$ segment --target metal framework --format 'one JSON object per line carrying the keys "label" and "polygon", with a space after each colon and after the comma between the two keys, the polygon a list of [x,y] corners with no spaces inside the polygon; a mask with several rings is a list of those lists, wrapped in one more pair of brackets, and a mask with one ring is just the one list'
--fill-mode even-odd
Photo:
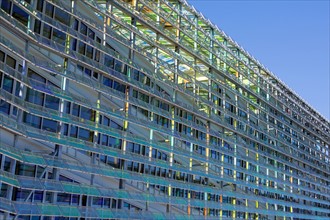
{"label": "metal framework", "polygon": [[75,219],[253,219],[330,219],[330,168],[329,153],[330,123],[279,79],[224,33],[183,0],[67,0],[0,0],[0,219]]}

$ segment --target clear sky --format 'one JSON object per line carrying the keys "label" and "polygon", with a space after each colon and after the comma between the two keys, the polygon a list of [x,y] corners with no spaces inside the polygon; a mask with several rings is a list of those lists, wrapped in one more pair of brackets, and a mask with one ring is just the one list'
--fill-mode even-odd
{"label": "clear sky", "polygon": [[258,1],[235,1],[213,0],[186,0],[192,5],[215,25],[216,25],[270,70],[294,91],[325,117],[330,120],[330,85],[329,52],[330,48],[329,43],[330,39],[329,35],[330,23],[329,11],[330,11],[329,0],[316,0]]}

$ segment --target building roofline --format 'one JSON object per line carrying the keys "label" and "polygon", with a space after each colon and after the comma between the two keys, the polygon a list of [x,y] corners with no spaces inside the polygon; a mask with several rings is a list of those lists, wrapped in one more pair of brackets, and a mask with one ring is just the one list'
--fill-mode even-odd
{"label": "building roofline", "polygon": [[[270,70],[262,64],[254,57],[240,45],[235,41],[221,29],[216,25],[214,24],[208,19],[192,5],[186,0],[177,0],[192,9],[192,11],[206,23],[210,25],[213,29],[218,31],[225,39],[236,47],[248,58],[255,62],[258,66],[260,68],[269,75],[275,79],[277,83],[284,87],[290,92],[292,93],[292,95],[308,107],[310,110],[306,109],[306,111],[309,111],[312,115],[314,112],[325,121],[322,123],[326,123],[330,128],[330,117],[329,119],[327,118],[323,115],[310,104],[299,95]],[[241,59],[234,54],[233,54],[237,59]],[[220,41],[219,44],[223,45],[224,46]]]}

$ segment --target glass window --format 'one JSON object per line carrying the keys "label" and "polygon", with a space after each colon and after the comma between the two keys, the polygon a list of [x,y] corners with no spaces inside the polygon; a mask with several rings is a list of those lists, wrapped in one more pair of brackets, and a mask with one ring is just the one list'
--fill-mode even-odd
{"label": "glass window", "polygon": [[139,79],[139,71],[135,69],[134,68],[133,74],[133,78],[138,81]]}
{"label": "glass window", "polygon": [[40,34],[41,28],[41,21],[39,20],[35,20],[34,31],[35,32],[39,34]]}
{"label": "glass window", "polygon": [[81,23],[80,26],[80,33],[85,34],[83,35],[87,35],[87,26],[85,24]]}
{"label": "glass window", "polygon": [[93,39],[94,40],[95,35],[95,31],[94,33],[91,29],[88,29],[88,34],[89,38]]}
{"label": "glass window", "polygon": [[109,140],[108,136],[103,134],[102,137],[102,145],[108,146],[108,138]]}
{"label": "glass window", "polygon": [[112,199],[112,203],[111,208],[116,208],[117,206],[117,200],[116,199]]}
{"label": "glass window", "polygon": [[108,117],[104,116],[103,117],[103,125],[110,126],[110,119]]}
{"label": "glass window", "polygon": [[5,74],[3,83],[2,87],[3,89],[10,93],[12,93],[13,89],[13,84],[14,80],[6,75]]}
{"label": "glass window", "polygon": [[16,65],[16,60],[8,55],[7,54],[6,63],[7,65],[14,69],[15,69]]}
{"label": "glass window", "polygon": [[29,17],[28,13],[27,13],[22,9],[16,5],[14,5],[13,9],[12,16],[24,25],[27,26],[28,22],[28,17]]}
{"label": "glass window", "polygon": [[122,143],[121,139],[113,138],[115,137],[110,137],[109,140],[109,146],[116,148],[121,149],[121,143]]}
{"label": "glass window", "polygon": [[71,38],[72,42],[71,40],[71,49],[75,51],[77,50],[77,39],[73,38]]}
{"label": "glass window", "polygon": [[52,29],[49,25],[45,24],[44,23],[43,32],[43,36],[49,39],[51,39],[51,33]]}
{"label": "glass window", "polygon": [[134,143],[130,142],[127,142],[126,150],[132,152],[134,151]]}
{"label": "glass window", "polygon": [[95,60],[98,62],[100,61],[100,51],[99,50],[95,50],[95,54],[94,59]]}
{"label": "glass window", "polygon": [[91,60],[93,57],[93,48],[92,47],[87,45],[86,54],[86,56],[90,58]]}
{"label": "glass window", "polygon": [[36,128],[40,128],[41,124],[41,117],[35,116],[28,113],[24,112],[24,119],[23,121],[27,124],[31,126]]}
{"label": "glass window", "polygon": [[113,88],[119,91],[124,93],[125,91],[125,86],[124,85],[119,83],[115,81],[114,82]]}
{"label": "glass window", "polygon": [[88,76],[91,77],[91,75],[92,71],[90,69],[86,68],[85,69],[84,73]]}
{"label": "glass window", "polygon": [[64,101],[65,110],[64,111],[65,113],[70,114],[71,104],[70,102],[66,101]]}
{"label": "glass window", "polygon": [[77,65],[77,69],[79,72],[83,72],[84,71],[84,67],[78,64]]}
{"label": "glass window", "polygon": [[0,50],[0,61],[4,62],[5,54],[4,52]]}
{"label": "glass window", "polygon": [[72,115],[79,117],[80,107],[79,105],[75,104],[73,104],[72,113]]}
{"label": "glass window", "polygon": [[104,65],[108,67],[113,68],[114,64],[114,59],[111,57],[107,55],[105,55],[104,58]]}
{"label": "glass window", "polygon": [[12,116],[13,115],[17,116],[17,109],[18,111],[17,107],[13,106],[12,112]]}
{"label": "glass window", "polygon": [[34,202],[42,202],[43,198],[43,192],[41,191],[35,191],[34,194],[33,199],[34,197]]}
{"label": "glass window", "polygon": [[104,76],[103,79],[103,84],[109,87],[112,87],[113,81],[113,80],[109,78]]}
{"label": "glass window", "polygon": [[95,117],[94,111],[93,111],[90,109],[83,107],[81,107],[81,112],[80,117],[85,119],[94,121],[94,115]]}
{"label": "glass window", "polygon": [[86,46],[85,43],[81,42],[80,40],[78,46],[78,51],[79,53],[84,55],[85,54],[85,50]]}
{"label": "glass window", "polygon": [[72,204],[74,204],[78,205],[79,199],[79,195],[72,195],[72,201],[71,199]]}
{"label": "glass window", "polygon": [[93,139],[93,132],[92,132],[86,129],[80,128],[79,129],[79,138],[87,141],[92,141]]}
{"label": "glass window", "polygon": [[111,127],[117,129],[121,130],[124,128],[121,126],[117,123],[111,120]]}
{"label": "glass window", "polygon": [[119,72],[123,72],[123,68],[124,66],[120,61],[116,60],[115,61],[115,68],[114,69]]}
{"label": "glass window", "polygon": [[28,88],[27,91],[26,97],[26,101],[39,105],[43,106],[44,95],[43,93],[36,91],[32,89]]}
{"label": "glass window", "polygon": [[10,105],[9,103],[5,101],[0,99],[0,112],[2,112],[9,115],[10,111]]}
{"label": "glass window", "polygon": [[43,8],[44,0],[38,0],[37,3],[37,10],[41,12],[42,12]]}
{"label": "glass window", "polygon": [[112,199],[109,198],[104,198],[103,206],[109,208],[110,204],[110,200]]}
{"label": "glass window", "polygon": [[134,147],[134,153],[135,153],[139,154],[140,152],[140,144],[135,144]]}
{"label": "glass window", "polygon": [[59,98],[54,97],[49,95],[46,95],[45,103],[45,107],[50,108],[56,110],[58,110],[59,106],[59,100],[60,102]]}
{"label": "glass window", "polygon": [[16,81],[15,94],[15,96],[19,97],[21,89],[20,86],[21,86],[20,82]]}
{"label": "glass window", "polygon": [[65,45],[66,35],[66,34],[56,29],[53,29],[53,40],[62,45]]}
{"label": "glass window", "polygon": [[6,12],[9,14],[10,14],[11,8],[11,2],[8,0],[2,0],[1,4],[1,8]]}
{"label": "glass window", "polygon": [[45,11],[46,15],[47,15],[52,18],[53,16],[54,10],[54,6],[51,4],[47,2],[46,3],[46,7]]}
{"label": "glass window", "polygon": [[[14,196],[15,197],[14,200],[19,201],[25,201],[25,200],[29,194],[29,190],[17,189],[16,191],[15,189]],[[30,199],[31,201],[31,198]]]}
{"label": "glass window", "polygon": [[99,75],[97,72],[93,72],[93,77],[96,79],[98,79]]}
{"label": "glass window", "polygon": [[43,121],[42,129],[48,131],[53,132],[57,132],[57,130],[58,122],[56,121],[44,118]]}
{"label": "glass window", "polygon": [[64,204],[69,204],[71,199],[71,198],[70,194],[62,193],[58,193],[57,198],[57,202]]}
{"label": "glass window", "polygon": [[68,124],[64,124],[63,127],[63,135],[68,136],[68,131],[69,127]]}
{"label": "glass window", "polygon": [[103,202],[103,198],[101,197],[94,197],[93,200],[93,205],[102,206]]}
{"label": "glass window", "polygon": [[79,21],[76,19],[74,19],[73,26],[74,30],[78,31]]}
{"label": "glass window", "polygon": [[41,83],[46,83],[46,79],[35,72],[33,70],[29,69],[28,70],[28,77],[34,80],[34,81],[43,82]]}
{"label": "glass window", "polygon": [[69,25],[70,19],[70,15],[62,10],[56,7],[55,10],[55,19],[62,23],[66,25]]}
{"label": "glass window", "polygon": [[73,126],[72,124],[70,131],[70,135],[71,137],[75,137],[76,139],[78,131],[78,127],[77,126]]}

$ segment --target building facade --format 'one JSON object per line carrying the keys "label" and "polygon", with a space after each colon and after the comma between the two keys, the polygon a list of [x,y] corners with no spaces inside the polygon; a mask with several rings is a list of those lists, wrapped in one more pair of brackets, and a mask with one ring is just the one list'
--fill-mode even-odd
{"label": "building facade", "polygon": [[330,123],[225,34],[183,0],[0,0],[0,219],[49,220],[129,219],[330,219],[330,170],[329,153]]}

